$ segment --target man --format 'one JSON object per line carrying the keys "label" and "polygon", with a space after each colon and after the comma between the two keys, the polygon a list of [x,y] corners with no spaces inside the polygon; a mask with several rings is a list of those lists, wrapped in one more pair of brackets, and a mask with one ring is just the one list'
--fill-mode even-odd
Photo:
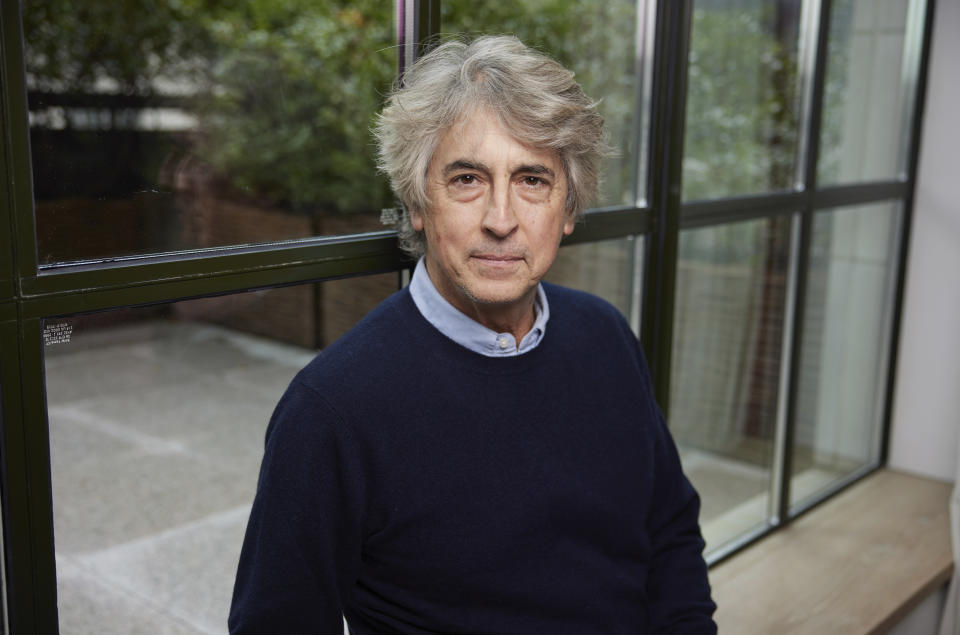
{"label": "man", "polygon": [[616,309],[594,297],[540,282],[554,260],[560,242],[597,188],[597,166],[604,149],[602,120],[569,71],[509,36],[443,44],[408,70],[377,122],[381,163],[405,209],[400,231],[403,247],[421,256],[409,287],[392,296],[300,372],[282,398],[269,425],[264,461],[239,566],[229,625],[233,633],[337,633],[344,615],[354,635],[381,633],[714,633],[715,628],[698,523],[699,499],[681,471],[677,453],[653,398],[648,372],[634,335]]}

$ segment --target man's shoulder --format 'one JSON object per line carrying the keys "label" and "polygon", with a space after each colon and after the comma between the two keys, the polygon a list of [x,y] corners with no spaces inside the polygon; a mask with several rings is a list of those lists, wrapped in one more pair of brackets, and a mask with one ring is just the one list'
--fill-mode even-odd
{"label": "man's shoulder", "polygon": [[408,345],[411,328],[415,326],[416,310],[406,288],[391,295],[372,310],[346,333],[322,350],[298,373],[297,380],[309,386],[328,384],[335,379],[336,383],[352,381],[359,372],[369,377],[370,373],[386,369],[394,358],[401,360],[406,354],[402,349]]}
{"label": "man's shoulder", "polygon": [[615,322],[629,329],[626,320],[617,307],[606,300],[590,293],[550,283],[542,282],[550,307],[552,321],[556,315],[565,318],[569,318],[577,322],[585,320],[594,323],[599,320]]}
{"label": "man's shoulder", "polygon": [[574,348],[578,354],[601,355],[608,361],[620,359],[635,367],[645,367],[645,361],[636,335],[619,309],[607,300],[586,292],[553,284],[543,283],[550,307],[550,318],[547,330],[549,334],[559,336],[551,340]]}

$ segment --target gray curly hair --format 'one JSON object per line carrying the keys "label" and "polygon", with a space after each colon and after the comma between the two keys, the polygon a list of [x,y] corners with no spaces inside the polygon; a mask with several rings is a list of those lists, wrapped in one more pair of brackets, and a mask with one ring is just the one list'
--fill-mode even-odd
{"label": "gray curly hair", "polygon": [[374,126],[374,132],[378,145],[378,168],[389,177],[393,191],[405,208],[396,220],[401,249],[416,259],[426,250],[425,236],[411,226],[409,210],[425,214],[429,208],[426,179],[431,160],[442,137],[454,124],[478,108],[488,109],[498,116],[505,128],[519,141],[538,149],[549,149],[557,152],[565,173],[567,184],[566,211],[575,217],[595,198],[599,187],[599,163],[607,151],[603,118],[574,79],[574,74],[549,57],[526,46],[514,36],[482,36],[470,42],[448,41],[430,52],[408,69],[394,87]]}

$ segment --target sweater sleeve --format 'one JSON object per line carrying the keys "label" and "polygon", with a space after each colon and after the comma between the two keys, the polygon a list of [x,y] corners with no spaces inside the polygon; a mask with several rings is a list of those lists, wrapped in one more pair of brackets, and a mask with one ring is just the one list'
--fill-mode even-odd
{"label": "sweater sleeve", "polygon": [[649,420],[653,422],[653,492],[647,527],[652,553],[647,583],[650,633],[712,634],[718,632],[712,617],[716,607],[711,597],[706,564],[702,554],[705,545],[699,526],[700,499],[697,493],[683,472],[676,446],[655,399],[651,378],[638,343],[634,337],[649,403]]}
{"label": "sweater sleeve", "polygon": [[651,633],[715,634],[717,630],[712,615],[716,607],[711,598],[706,565],[702,555],[704,544],[698,522],[700,502],[697,493],[682,472],[675,444],[664,426],[661,414],[658,424],[661,429],[655,449],[654,497],[648,522],[648,528],[652,551],[647,587]]}
{"label": "sweater sleeve", "polygon": [[277,406],[267,430],[265,451],[256,493],[240,557],[228,625],[231,634],[288,633],[342,633],[342,609],[359,571],[363,490],[362,473],[348,426],[318,393],[294,380]]}

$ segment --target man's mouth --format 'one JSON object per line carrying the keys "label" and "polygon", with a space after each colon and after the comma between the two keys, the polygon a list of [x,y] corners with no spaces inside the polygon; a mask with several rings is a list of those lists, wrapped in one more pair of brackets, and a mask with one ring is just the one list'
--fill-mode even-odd
{"label": "man's mouth", "polygon": [[493,262],[515,262],[523,259],[522,255],[506,254],[493,254],[482,253],[478,254],[474,254],[473,257],[481,260]]}

